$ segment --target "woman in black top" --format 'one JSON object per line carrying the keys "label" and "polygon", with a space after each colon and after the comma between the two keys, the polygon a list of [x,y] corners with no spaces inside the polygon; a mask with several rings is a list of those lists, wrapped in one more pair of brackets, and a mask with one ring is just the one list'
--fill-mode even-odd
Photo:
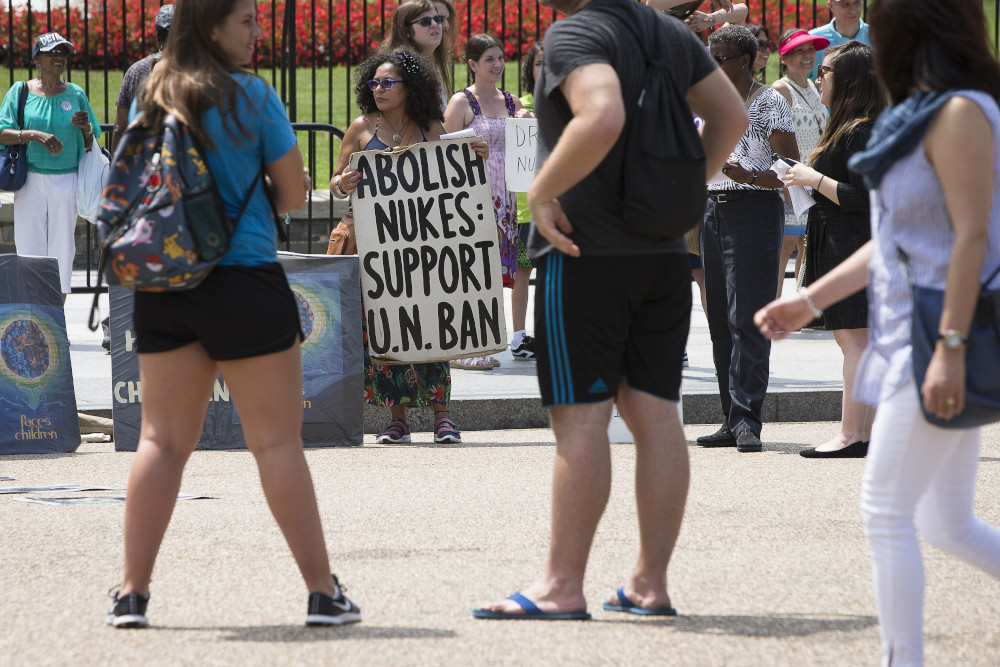
{"label": "woman in black top", "polygon": [[[810,157],[811,168],[798,163],[787,173],[786,184],[812,187],[816,203],[809,211],[806,235],[806,263],[804,284],[808,286],[846,259],[871,238],[869,215],[869,195],[859,175],[848,170],[847,163],[851,156],[865,148],[875,121],[886,105],[886,96],[874,72],[872,49],[857,40],[827,50],[818,74],[822,101],[831,107],[831,117],[827,128]],[[868,339],[868,304],[866,294],[863,290],[823,311],[822,327],[832,331],[844,355],[842,421],[839,433],[821,446],[800,451],[807,458],[860,458],[866,456],[875,410],[852,398],[852,388],[859,359]]]}

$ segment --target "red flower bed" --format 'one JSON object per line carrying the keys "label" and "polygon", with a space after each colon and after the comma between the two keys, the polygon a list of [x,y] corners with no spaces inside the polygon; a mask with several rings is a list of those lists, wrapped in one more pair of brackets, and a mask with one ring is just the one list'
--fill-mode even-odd
{"label": "red flower bed", "polygon": [[[30,17],[24,7],[15,9],[13,16],[13,40],[11,44],[9,27],[12,18],[5,2],[0,9],[0,56],[8,58],[8,66],[25,67],[29,64],[32,40],[41,32],[58,31],[74,43],[78,51],[73,63],[75,67],[122,69],[156,48],[153,22],[160,3],[156,0],[125,0],[124,5],[117,0],[93,0],[89,7],[89,16],[84,16],[81,6],[72,8],[68,15],[65,6],[47,12],[35,10]],[[383,29],[388,30],[397,0],[306,0],[297,2],[294,32],[296,63],[300,66],[321,66],[357,63],[382,43]],[[555,18],[554,11],[539,6],[535,0],[460,0],[456,4],[457,17],[453,24],[456,57],[462,53],[468,35],[488,32],[504,39],[507,59],[515,59],[542,37]],[[816,8],[814,21],[814,2],[802,0],[799,10],[794,0],[785,3],[781,12],[777,0],[769,0],[764,7],[755,2],[750,13],[751,22],[765,21],[773,40],[778,38],[780,28],[796,25],[809,28],[829,22],[826,8]],[[258,20],[264,35],[258,46],[257,64],[262,67],[273,67],[280,60],[284,22],[285,0],[274,3],[263,2],[258,5]]]}

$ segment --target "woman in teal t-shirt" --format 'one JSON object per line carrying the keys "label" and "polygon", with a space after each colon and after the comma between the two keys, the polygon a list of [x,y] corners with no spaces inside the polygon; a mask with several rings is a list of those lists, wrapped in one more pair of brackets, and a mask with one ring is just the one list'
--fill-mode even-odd
{"label": "woman in teal t-shirt", "polygon": [[[84,90],[77,85],[62,80],[75,49],[70,42],[57,33],[44,33],[35,40],[31,57],[39,72],[38,78],[12,85],[0,106],[0,144],[29,144],[27,151],[28,177],[23,187],[14,194],[15,247],[20,255],[55,256],[59,263],[61,289],[64,295],[70,292],[70,281],[76,248],[74,235],[77,217],[76,194],[77,171],[84,152],[91,149],[95,136],[100,136],[100,126]],[[28,88],[23,127],[18,124],[18,102],[21,90],[26,84]]]}

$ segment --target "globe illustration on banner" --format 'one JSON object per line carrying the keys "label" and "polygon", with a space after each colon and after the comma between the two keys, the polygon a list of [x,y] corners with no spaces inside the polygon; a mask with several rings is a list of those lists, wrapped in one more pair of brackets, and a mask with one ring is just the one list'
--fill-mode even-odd
{"label": "globe illustration on banner", "polygon": [[317,340],[322,340],[328,324],[328,317],[326,308],[322,300],[312,286],[290,280],[290,286],[293,292],[299,313],[302,332],[304,336],[303,348],[308,347]]}
{"label": "globe illustration on banner", "polygon": [[50,369],[53,350],[43,330],[32,319],[20,318],[8,322],[0,335],[0,355],[6,370],[16,377],[23,380],[35,380],[45,375]]}

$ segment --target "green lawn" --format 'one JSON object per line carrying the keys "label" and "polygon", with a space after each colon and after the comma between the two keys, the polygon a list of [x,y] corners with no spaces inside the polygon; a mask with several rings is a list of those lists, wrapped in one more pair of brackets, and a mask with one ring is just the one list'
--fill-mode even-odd
{"label": "green lawn", "polygon": [[[315,76],[311,68],[300,68],[297,72],[295,121],[328,123],[344,130],[359,113],[355,103],[353,91],[348,89],[346,67],[316,69]],[[103,123],[110,124],[114,122],[115,111],[114,104],[122,79],[122,72],[94,70],[87,78],[84,72],[76,71],[70,73],[69,80],[85,88],[98,119]],[[336,139],[331,143],[329,133],[316,133],[315,146],[311,146],[307,134],[300,135],[300,146],[308,163],[312,154],[315,160],[312,170],[315,187],[324,187],[329,182],[331,169],[339,154],[340,141]],[[508,88],[517,91],[518,62],[510,62],[507,68]],[[282,94],[282,84],[279,73],[273,79],[270,71],[261,70],[260,74]],[[460,87],[465,85],[466,67],[458,64],[455,69],[455,78]],[[9,88],[10,76],[9,71],[0,76],[0,96],[4,96]],[[16,69],[14,73],[14,81],[26,79],[28,74],[26,69]],[[291,86],[286,82],[285,90]]]}

